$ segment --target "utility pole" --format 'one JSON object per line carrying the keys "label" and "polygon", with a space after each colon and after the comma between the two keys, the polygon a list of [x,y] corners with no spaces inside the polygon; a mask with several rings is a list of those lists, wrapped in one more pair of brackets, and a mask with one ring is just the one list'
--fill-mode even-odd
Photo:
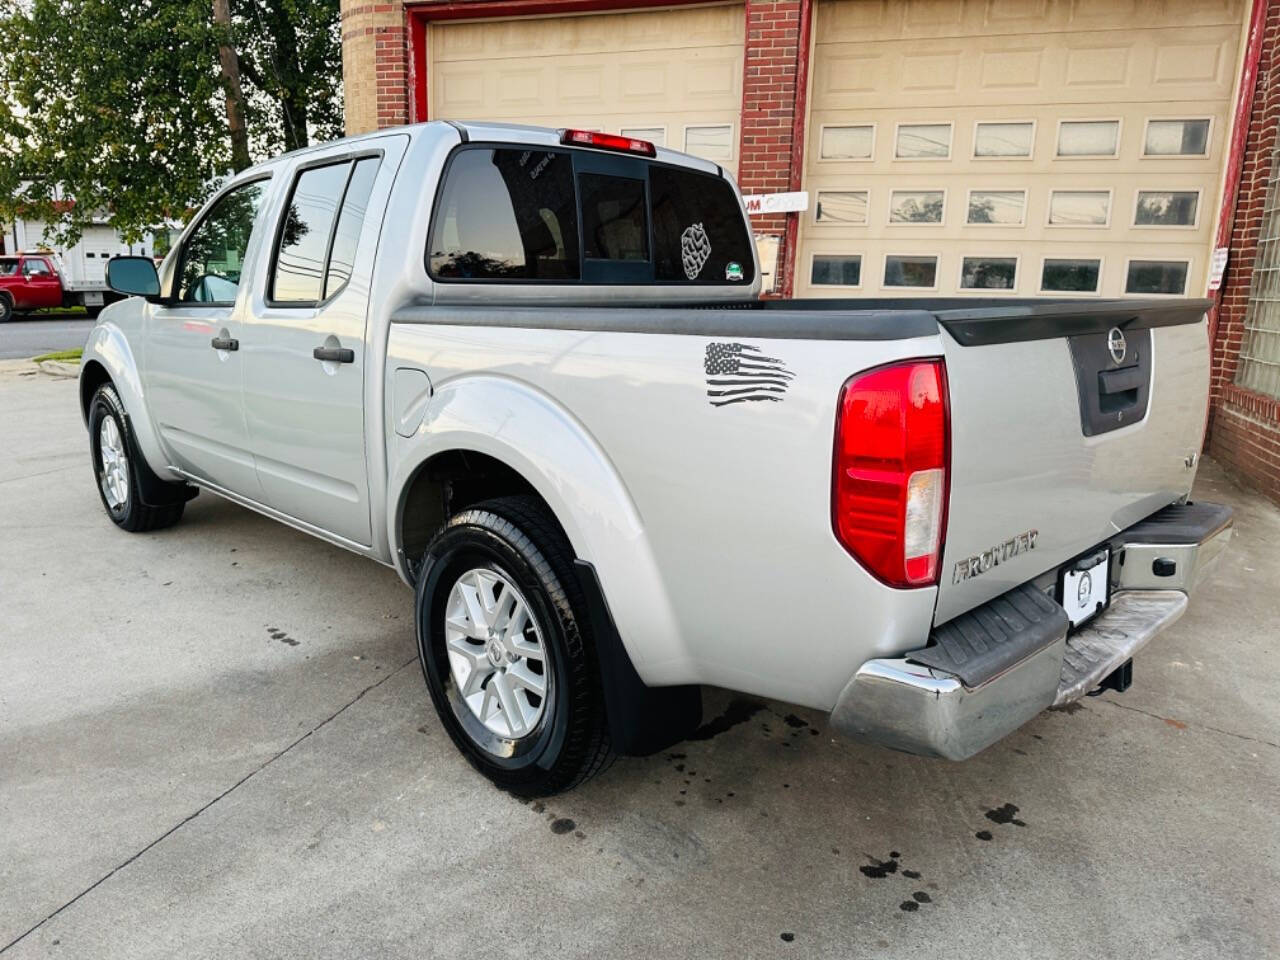
{"label": "utility pole", "polygon": [[219,29],[219,47],[221,70],[226,91],[226,110],[232,150],[232,168],[237,172],[246,168],[250,165],[247,131],[244,118],[243,99],[238,56],[231,42],[231,20],[229,0],[212,0],[213,18]]}

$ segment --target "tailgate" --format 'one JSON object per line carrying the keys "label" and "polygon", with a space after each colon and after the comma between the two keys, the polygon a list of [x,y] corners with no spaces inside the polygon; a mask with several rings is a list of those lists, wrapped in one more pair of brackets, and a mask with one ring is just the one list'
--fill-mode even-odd
{"label": "tailgate", "polygon": [[935,622],[941,623],[1070,560],[1119,531],[1190,492],[1204,429],[1209,380],[1205,300],[991,303],[935,313],[950,336],[943,337],[950,400],[951,488]]}

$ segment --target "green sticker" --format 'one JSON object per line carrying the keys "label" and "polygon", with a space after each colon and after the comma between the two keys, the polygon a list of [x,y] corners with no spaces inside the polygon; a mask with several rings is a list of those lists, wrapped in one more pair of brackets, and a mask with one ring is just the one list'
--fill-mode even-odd
{"label": "green sticker", "polygon": [[726,279],[732,281],[739,281],[743,280],[743,270],[739,263],[731,261],[727,264],[725,274]]}

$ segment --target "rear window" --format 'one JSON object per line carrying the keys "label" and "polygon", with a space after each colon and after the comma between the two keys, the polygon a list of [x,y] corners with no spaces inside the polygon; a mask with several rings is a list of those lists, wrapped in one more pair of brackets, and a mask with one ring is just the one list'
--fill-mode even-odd
{"label": "rear window", "polygon": [[581,272],[572,160],[567,152],[505,149],[467,149],[454,154],[438,205],[429,248],[431,274],[441,279],[547,281],[577,280]]}
{"label": "rear window", "polygon": [[[722,177],[650,162],[625,171],[633,177],[600,172],[600,153],[583,151],[539,151],[465,146],[452,156],[434,215],[427,258],[432,277],[447,281],[581,282],[583,278],[605,282],[702,284],[750,284],[754,279],[754,246],[734,190]],[[605,262],[629,265],[623,268],[603,269]],[[581,169],[575,170],[575,155],[582,158]]]}

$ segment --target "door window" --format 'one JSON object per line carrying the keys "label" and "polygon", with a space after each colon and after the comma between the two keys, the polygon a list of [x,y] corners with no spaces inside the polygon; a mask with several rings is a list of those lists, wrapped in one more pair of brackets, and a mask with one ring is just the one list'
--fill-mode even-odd
{"label": "door window", "polygon": [[482,148],[463,150],[453,158],[439,201],[429,248],[430,274],[441,279],[480,280],[548,281],[578,280],[580,273],[578,227],[571,154],[560,151]]}
{"label": "door window", "polygon": [[23,270],[24,274],[30,277],[40,276],[41,277],[49,276],[51,271],[47,263],[43,260],[25,260]]}
{"label": "door window", "polygon": [[351,166],[350,161],[305,169],[298,175],[285,208],[284,221],[280,229],[268,299],[293,304],[313,304],[321,300],[328,247]]}
{"label": "door window", "polygon": [[218,200],[190,235],[182,251],[181,267],[178,272],[176,297],[179,301],[191,303],[230,304],[235,299],[255,219],[266,192],[268,180],[256,180],[233,188]]}

